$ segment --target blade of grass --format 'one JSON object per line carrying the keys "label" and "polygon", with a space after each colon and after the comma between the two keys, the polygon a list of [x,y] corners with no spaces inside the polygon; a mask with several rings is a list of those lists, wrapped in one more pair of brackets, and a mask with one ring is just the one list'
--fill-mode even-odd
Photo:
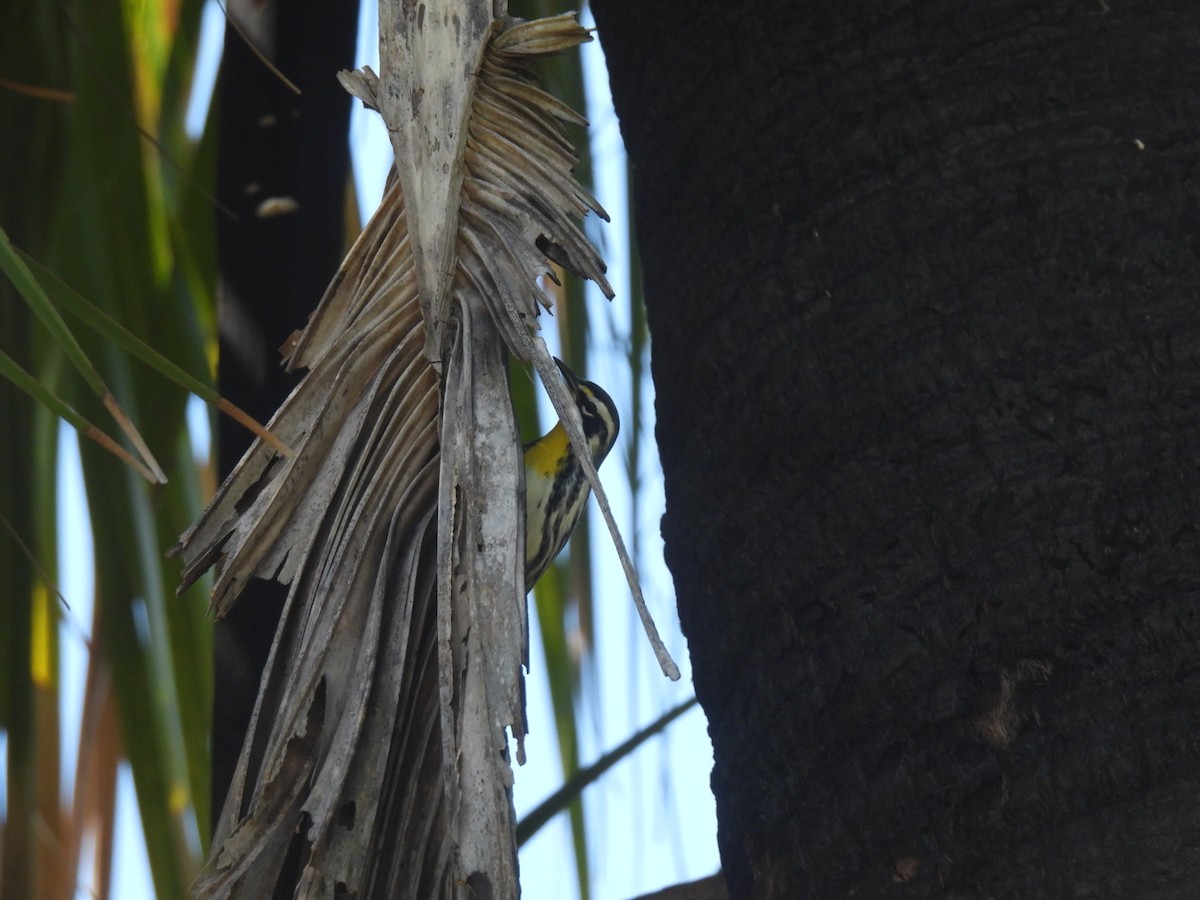
{"label": "blade of grass", "polygon": [[[66,123],[67,166],[55,193],[49,243],[17,242],[139,339],[164,349],[188,371],[204,376],[203,338],[190,302],[210,303],[210,294],[191,296],[177,271],[172,249],[203,229],[216,205],[197,185],[212,180],[194,169],[194,154],[168,105],[184,102],[178,85],[168,94],[161,82],[173,42],[188,40],[180,29],[199,15],[197,0],[179,4],[61,5],[56,23],[68,48],[78,101]],[[201,858],[190,799],[202,754],[187,754],[182,707],[207,686],[180,683],[207,674],[168,659],[177,650],[172,615],[194,622],[193,610],[174,597],[175,579],[165,571],[161,558],[167,544],[154,531],[177,534],[191,517],[180,518],[186,500],[180,488],[195,476],[189,459],[163,459],[172,477],[166,488],[149,490],[87,445],[81,451],[94,545],[98,618],[94,642],[112,672],[113,697],[136,795],[156,897],[183,899]],[[82,328],[58,305],[77,337],[156,455],[172,454],[186,429],[184,393],[163,379],[150,376],[119,343]],[[103,829],[95,845],[99,867],[111,867],[111,829]],[[184,206],[204,213],[196,223],[174,226],[174,220]],[[92,419],[91,398],[59,392]],[[198,284],[205,276],[196,270],[189,281]],[[127,893],[119,883],[112,895]],[[100,871],[98,886],[109,881]]]}
{"label": "blade of grass", "polygon": [[7,530],[14,541],[30,564],[31,569],[39,576],[48,588],[57,598],[59,602],[65,610],[70,611],[70,605],[46,571],[32,550],[4,514],[0,511],[0,526]]}
{"label": "blade of grass", "polygon": [[49,297],[70,314],[165,377],[231,417],[284,455],[290,457],[295,454],[291,448],[246,412],[224,398],[213,388],[200,379],[193,376],[138,338],[26,253],[13,247],[18,256],[42,281],[42,286]]}
{"label": "blade of grass", "polygon": [[120,459],[152,483],[165,483],[165,475],[159,480],[146,466],[75,410],[43,386],[31,375],[19,366],[13,358],[0,350],[0,375],[6,378],[15,386],[32,397],[48,409],[70,424],[81,434],[92,440]]}
{"label": "blade of grass", "polygon": [[[563,588],[566,583],[567,567],[556,563],[550,567],[535,587],[534,594],[552,705],[561,766],[565,777],[569,778],[580,770],[578,728],[574,704],[575,682],[564,612],[568,598]],[[568,803],[580,896],[585,900],[590,894],[589,860],[582,797],[576,796]]]}
{"label": "blade of grass", "polygon": [[109,666],[101,653],[89,655],[84,690],[72,810],[72,824],[66,858],[72,872],[78,871],[85,839],[90,836],[97,848],[92,855],[93,865],[91,880],[101,898],[106,896],[111,882],[112,847],[115,818],[117,770],[120,760],[121,738]]}
{"label": "blade of grass", "polygon": [[31,310],[40,320],[94,393],[98,396],[137,451],[144,465],[138,470],[154,483],[165,483],[167,478],[139,433],[122,409],[47,296],[40,283],[18,255],[4,230],[0,227],[0,267],[27,302]]}
{"label": "blade of grass", "polygon": [[[118,472],[108,461],[85,448],[82,454],[90,508],[118,516],[125,525],[113,539],[96,543],[97,607],[102,613],[94,624],[94,638],[109,663],[126,758],[130,763],[156,896],[164,899],[186,897],[186,887],[198,871],[198,857],[190,851],[186,825],[190,790],[180,733],[179,712],[174,706],[176,673],[163,660],[171,651],[159,620],[165,598],[162,578],[148,574],[163,558],[160,542],[153,539],[152,504],[148,489]],[[140,601],[122,602],[142,590]]]}

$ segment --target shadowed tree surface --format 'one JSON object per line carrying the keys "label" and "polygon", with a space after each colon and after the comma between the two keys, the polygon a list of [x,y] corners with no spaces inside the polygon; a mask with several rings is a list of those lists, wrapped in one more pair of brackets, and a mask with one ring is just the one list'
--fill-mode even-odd
{"label": "shadowed tree surface", "polygon": [[1197,633],[1200,382],[1196,177],[1200,169],[1200,11],[1191,3],[776,2],[678,11],[624,0],[596,0],[595,9],[636,183],[667,498],[665,544],[714,746],[721,852],[733,897],[1194,897],[1200,856]]}

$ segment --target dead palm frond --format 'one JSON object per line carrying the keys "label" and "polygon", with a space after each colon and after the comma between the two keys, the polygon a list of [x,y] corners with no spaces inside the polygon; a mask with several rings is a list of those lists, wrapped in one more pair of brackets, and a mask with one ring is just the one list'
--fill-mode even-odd
{"label": "dead palm frond", "polygon": [[551,274],[551,259],[607,288],[600,259],[574,224],[587,211],[604,212],[569,174],[576,158],[560,123],[583,120],[535,86],[529,60],[590,39],[570,16],[523,24],[510,20],[438,20],[407,22],[404,72],[390,66],[389,39],[383,38],[383,74],[343,73],[343,83],[393,124],[398,170],[377,212],[352,249],[307,327],[284,348],[288,365],[310,370],[268,427],[295,455],[286,457],[260,440],[250,449],[198,523],[180,541],[188,584],[219,558],[222,564],[212,599],[218,616],[228,610],[250,577],[274,578],[291,586],[248,733],[197,896],[265,897],[285,885],[299,896],[465,896],[487,883],[493,896],[517,896],[516,856],[506,729],[521,743],[524,733],[522,665],[527,663],[521,450],[508,389],[506,350],[533,361],[581,448],[584,442],[577,412],[533,327],[542,296],[535,279]]}

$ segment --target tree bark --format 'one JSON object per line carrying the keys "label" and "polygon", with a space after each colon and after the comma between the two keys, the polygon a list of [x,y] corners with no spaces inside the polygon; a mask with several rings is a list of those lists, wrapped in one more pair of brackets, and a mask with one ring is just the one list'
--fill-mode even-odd
{"label": "tree bark", "polygon": [[700,698],[710,720],[722,858],[732,897],[1196,897],[1200,875],[1200,684],[1196,678],[1200,484],[1200,330],[1197,177],[1200,173],[1200,9],[1188,2],[773,2],[678,11],[628,0],[596,0],[595,11],[635,177],[667,502],[663,530]]}

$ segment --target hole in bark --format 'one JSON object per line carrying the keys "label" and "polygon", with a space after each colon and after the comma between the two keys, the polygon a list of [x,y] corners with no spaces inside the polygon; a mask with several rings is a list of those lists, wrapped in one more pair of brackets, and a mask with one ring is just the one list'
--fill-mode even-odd
{"label": "hole in bark", "polygon": [[477,872],[472,872],[467,879],[467,885],[472,890],[475,900],[493,900],[493,892],[490,880],[485,873]]}

